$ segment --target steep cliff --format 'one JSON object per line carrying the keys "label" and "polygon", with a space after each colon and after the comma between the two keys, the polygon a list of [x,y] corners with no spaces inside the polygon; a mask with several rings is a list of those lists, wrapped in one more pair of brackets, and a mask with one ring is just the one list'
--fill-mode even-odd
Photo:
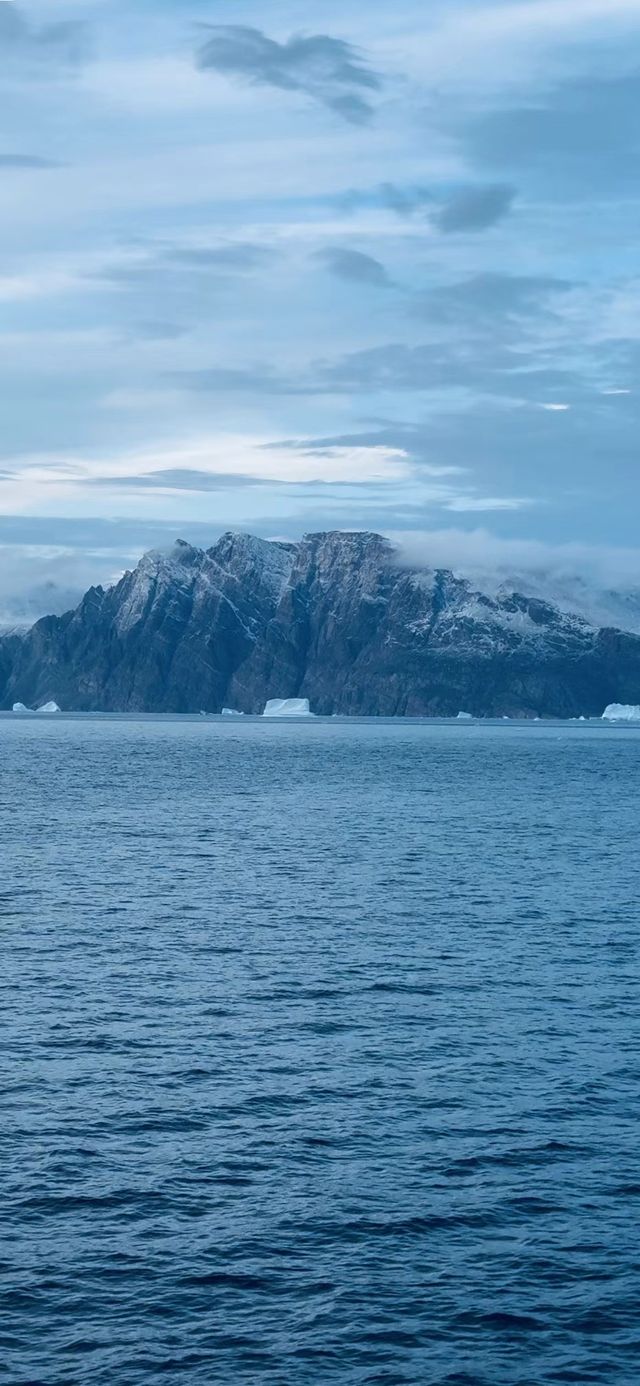
{"label": "steep cliff", "polygon": [[75,611],[39,621],[24,637],[0,639],[0,699],[5,709],[18,700],[33,705],[55,698],[62,707],[80,710],[219,711],[223,705],[257,713],[271,697],[308,697],[314,712],[371,715],[456,715],[461,709],[479,716],[557,716],[600,715],[608,702],[640,702],[640,635],[594,625],[539,598],[512,591],[489,596],[446,570],[409,571],[399,563],[389,543],[374,533],[312,533],[295,546],[227,533],[207,553],[180,542],[167,551],[150,553],[112,589],[91,588]]}

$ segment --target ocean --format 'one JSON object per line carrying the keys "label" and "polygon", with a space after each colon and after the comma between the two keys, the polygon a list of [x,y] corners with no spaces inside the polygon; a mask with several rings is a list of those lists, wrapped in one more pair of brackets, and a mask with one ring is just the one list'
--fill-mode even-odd
{"label": "ocean", "polygon": [[2,1122],[1,1126],[0,1367],[14,1386],[334,1386],[538,1386],[565,1383],[635,1386],[640,1376],[639,1132],[640,728],[591,724],[522,724],[4,716],[0,720]]}

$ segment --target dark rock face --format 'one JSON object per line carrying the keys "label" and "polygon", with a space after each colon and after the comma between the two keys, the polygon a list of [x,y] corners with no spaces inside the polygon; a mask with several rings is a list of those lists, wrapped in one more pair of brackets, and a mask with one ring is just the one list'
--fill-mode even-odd
{"label": "dark rock face", "polygon": [[0,703],[5,709],[18,700],[32,706],[54,698],[63,708],[78,710],[184,712],[219,711],[223,705],[260,713],[268,697],[308,697],[313,711],[321,714],[454,716],[461,710],[480,716],[599,716],[609,701],[640,703],[640,635],[596,627],[541,600],[516,593],[490,598],[446,570],[411,571],[399,566],[387,541],[372,533],[311,534],[297,545],[270,543],[246,536],[227,534],[207,553],[180,542],[167,553],[150,553],[112,589],[91,588],[75,611],[39,621],[25,637],[0,639]]}
{"label": "dark rock face", "polygon": [[47,617],[37,623],[22,641],[1,697],[4,707],[21,700],[31,706],[53,698],[64,708],[81,710],[190,711],[221,707],[233,670],[247,657],[273,613],[293,559],[287,546],[268,544],[242,536],[227,535],[208,553],[179,542],[169,552],[147,554],[133,573],[129,573],[112,589],[90,588],[77,609],[60,618]]}

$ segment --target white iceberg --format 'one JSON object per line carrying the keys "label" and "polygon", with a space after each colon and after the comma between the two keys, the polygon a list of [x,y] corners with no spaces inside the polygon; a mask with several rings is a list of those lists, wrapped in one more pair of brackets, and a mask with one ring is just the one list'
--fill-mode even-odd
{"label": "white iceberg", "polygon": [[640,721],[640,705],[626,705],[614,703],[607,706],[602,716],[602,720],[613,721]]}
{"label": "white iceberg", "polygon": [[234,709],[223,707],[221,712],[221,716],[226,717],[242,717],[244,714],[240,711]]}
{"label": "white iceberg", "polygon": [[54,701],[50,701],[36,709],[38,713],[48,714],[57,713],[61,711],[60,707]]}
{"label": "white iceberg", "polygon": [[310,709],[309,700],[305,698],[291,698],[287,699],[272,699],[267,702],[263,714],[264,717],[287,716],[312,716]]}
{"label": "white iceberg", "polygon": [[467,712],[461,711],[457,715],[456,720],[464,720],[462,721],[474,720],[472,715]]}
{"label": "white iceberg", "polygon": [[13,706],[12,711],[16,714],[20,714],[27,713],[31,710],[27,706],[20,702],[16,702]]}

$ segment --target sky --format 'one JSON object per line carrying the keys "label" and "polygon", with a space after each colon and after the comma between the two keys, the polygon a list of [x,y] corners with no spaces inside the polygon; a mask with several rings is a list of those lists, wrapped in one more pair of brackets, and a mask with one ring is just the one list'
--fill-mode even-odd
{"label": "sky", "polygon": [[207,545],[227,527],[287,538],[326,528],[374,529],[391,535],[427,563],[581,567],[612,583],[640,582],[638,427],[640,420],[640,183],[640,0],[407,0],[399,7],[368,0],[286,0],[268,5],[246,0],[0,0],[0,348],[2,372],[0,454],[0,620],[65,607],[90,582],[111,580],[148,548],[182,537]]}

